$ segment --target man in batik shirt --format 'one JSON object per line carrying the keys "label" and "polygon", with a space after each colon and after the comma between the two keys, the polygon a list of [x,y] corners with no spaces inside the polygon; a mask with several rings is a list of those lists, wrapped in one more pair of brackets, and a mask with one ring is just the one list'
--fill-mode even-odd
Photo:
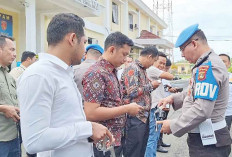
{"label": "man in batik shirt", "polygon": [[[133,45],[133,41],[126,36],[119,32],[116,32],[111,34],[106,38],[105,43],[104,52],[101,60],[97,62],[88,69],[83,78],[83,96],[85,101],[84,104],[84,108],[86,115],[87,119],[91,121],[96,121],[106,126],[110,131],[113,135],[115,139],[115,148],[116,157],[119,157],[122,151],[123,145],[122,141],[126,118],[126,114],[131,115],[136,115],[143,108],[135,103],[124,105],[122,98],[122,90],[119,82],[117,78],[117,72],[116,68],[120,66],[125,62],[128,55]],[[110,157],[110,152],[102,153],[104,152],[98,151],[94,146],[94,151],[95,157]]]}
{"label": "man in batik shirt", "polygon": [[154,47],[148,47],[143,49],[141,53],[139,58],[123,71],[121,82],[123,86],[123,94],[124,102],[127,103],[135,102],[144,108],[140,113],[134,116],[128,115],[126,125],[126,136],[124,156],[127,157],[143,157],[146,149],[146,146],[149,133],[149,120],[148,120],[151,104],[151,97],[150,92],[159,86],[158,81],[153,81],[151,82],[148,78],[146,73],[146,69],[150,67],[155,61],[158,57],[158,50]]}

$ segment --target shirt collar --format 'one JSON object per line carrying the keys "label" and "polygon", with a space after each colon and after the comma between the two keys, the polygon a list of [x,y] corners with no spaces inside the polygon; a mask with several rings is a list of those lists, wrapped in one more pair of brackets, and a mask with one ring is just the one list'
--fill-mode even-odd
{"label": "shirt collar", "polygon": [[100,66],[101,65],[107,69],[107,70],[111,72],[116,71],[117,71],[115,67],[108,61],[104,59],[102,59],[98,62],[100,62]]}
{"label": "shirt collar", "polygon": [[9,69],[6,65],[6,67],[3,67],[0,63],[0,69],[3,69],[5,71],[9,71]]}
{"label": "shirt collar", "polygon": [[63,61],[57,57],[53,55],[46,53],[39,53],[39,59],[42,60],[47,60],[61,67],[66,70],[68,70],[70,66],[69,66]]}
{"label": "shirt collar", "polygon": [[139,60],[135,60],[135,63],[141,68],[145,70],[146,69],[141,63]]}

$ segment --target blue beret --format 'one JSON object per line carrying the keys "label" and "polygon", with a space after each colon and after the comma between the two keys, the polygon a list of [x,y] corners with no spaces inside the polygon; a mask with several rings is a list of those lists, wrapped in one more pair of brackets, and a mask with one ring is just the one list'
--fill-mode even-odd
{"label": "blue beret", "polygon": [[88,49],[93,49],[99,51],[102,55],[104,51],[103,49],[100,45],[96,44],[92,44],[90,46],[89,44],[86,48],[86,51],[90,50]]}
{"label": "blue beret", "polygon": [[182,31],[177,40],[175,44],[175,46],[176,48],[181,46],[182,45],[192,37],[197,30],[199,30],[198,28],[199,24],[196,24],[192,25]]}

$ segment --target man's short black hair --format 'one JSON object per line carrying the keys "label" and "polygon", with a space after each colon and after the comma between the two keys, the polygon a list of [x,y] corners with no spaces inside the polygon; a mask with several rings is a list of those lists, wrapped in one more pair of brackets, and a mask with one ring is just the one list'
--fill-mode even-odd
{"label": "man's short black hair", "polygon": [[47,29],[47,39],[48,45],[55,45],[62,41],[66,34],[67,35],[69,33],[75,33],[79,41],[80,41],[81,37],[84,36],[84,28],[85,24],[82,18],[81,18],[74,14],[70,13],[62,13],[54,16],[50,22]]}
{"label": "man's short black hair", "polygon": [[164,53],[159,51],[159,54],[158,55],[162,57],[167,58],[167,57]]}
{"label": "man's short black hair", "polygon": [[130,39],[125,35],[120,32],[116,32],[109,34],[109,35],[106,39],[104,45],[104,50],[106,51],[110,46],[114,46],[118,48],[120,48],[124,46],[125,44],[129,46],[133,46],[134,44],[132,40]]}
{"label": "man's short black hair", "polygon": [[32,59],[35,55],[36,56],[37,55],[33,52],[29,51],[24,51],[21,58],[21,62],[22,62],[26,61],[28,57]]}
{"label": "man's short black hair", "polygon": [[158,51],[156,47],[154,46],[150,46],[145,48],[141,51],[140,56],[143,56],[152,55],[153,58],[158,56]]}
{"label": "man's short black hair", "polygon": [[15,40],[11,37],[3,35],[0,35],[0,47],[4,48],[2,47],[4,47],[6,43],[6,39],[8,39],[12,41],[13,41]]}
{"label": "man's short black hair", "polygon": [[219,56],[223,56],[228,57],[229,63],[230,61],[230,56],[226,54],[219,54]]}
{"label": "man's short black hair", "polygon": [[167,58],[166,62],[166,66],[171,66],[172,65],[171,60]]}
{"label": "man's short black hair", "polygon": [[192,40],[196,40],[196,39],[204,43],[205,44],[207,44],[207,39],[204,33],[200,28],[197,32],[196,30],[196,34],[195,32],[194,35],[186,42],[184,43],[186,43]]}

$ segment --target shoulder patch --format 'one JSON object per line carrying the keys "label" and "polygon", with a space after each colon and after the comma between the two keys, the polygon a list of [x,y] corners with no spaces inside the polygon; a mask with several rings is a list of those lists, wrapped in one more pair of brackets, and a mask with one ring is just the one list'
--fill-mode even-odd
{"label": "shoulder patch", "polygon": [[209,61],[208,63],[204,63],[204,65],[202,65],[197,69],[196,74],[196,78],[195,91],[194,98],[197,99],[197,98],[210,100],[213,101],[217,99],[218,94],[219,90],[219,86],[213,74],[211,62]]}
{"label": "shoulder patch", "polygon": [[203,65],[199,67],[198,80],[201,81],[205,80],[206,79],[206,75],[209,68],[209,66],[207,65]]}

